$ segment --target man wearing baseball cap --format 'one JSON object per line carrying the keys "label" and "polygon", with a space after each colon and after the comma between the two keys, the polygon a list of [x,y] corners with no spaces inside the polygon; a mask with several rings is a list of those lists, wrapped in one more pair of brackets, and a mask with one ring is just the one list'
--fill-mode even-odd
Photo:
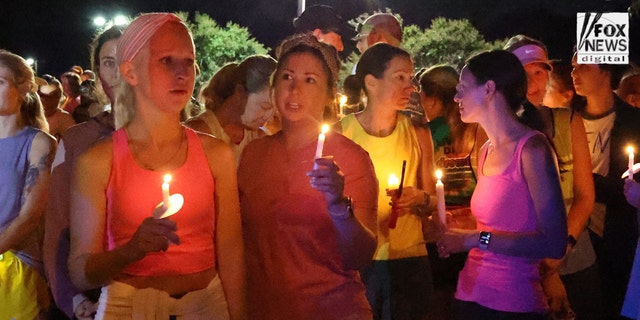
{"label": "man wearing baseball cap", "polygon": [[356,46],[361,53],[374,44],[381,42],[389,44],[398,47],[402,40],[402,29],[399,21],[392,13],[375,13],[367,18],[360,26],[358,35],[353,40],[357,42]]}
{"label": "man wearing baseball cap", "polygon": [[293,20],[293,24],[295,28],[295,33],[303,33],[310,32],[321,42],[323,42],[333,46],[338,52],[342,52],[344,50],[344,46],[341,35],[349,29],[341,16],[337,13],[335,9],[326,5],[315,5],[309,7],[298,17]]}
{"label": "man wearing baseball cap", "polygon": [[596,256],[589,235],[585,228],[594,206],[595,190],[591,170],[591,159],[589,155],[589,147],[582,118],[579,114],[569,109],[561,108],[548,108],[542,104],[546,91],[552,66],[548,58],[546,46],[538,40],[522,35],[517,35],[509,39],[504,49],[512,52],[522,63],[528,78],[527,94],[520,117],[523,122],[545,134],[553,144],[558,160],[561,178],[561,185],[568,215],[567,220],[568,228],[567,253],[562,260],[544,259],[542,265],[542,284],[552,312],[558,317],[563,317],[572,312],[576,314],[578,319],[602,319],[602,300],[596,263]]}

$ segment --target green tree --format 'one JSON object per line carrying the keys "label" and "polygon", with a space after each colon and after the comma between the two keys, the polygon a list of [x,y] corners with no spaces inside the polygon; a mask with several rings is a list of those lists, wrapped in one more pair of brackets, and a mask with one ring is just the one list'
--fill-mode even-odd
{"label": "green tree", "polygon": [[[483,50],[501,49],[508,39],[497,40],[492,42],[486,41],[483,35],[466,19],[455,20],[439,17],[432,20],[430,27],[423,29],[416,25],[404,25],[402,47],[412,55],[416,69],[425,68],[439,64],[448,64],[460,69],[468,57],[475,52]],[[343,63],[340,74],[341,81],[351,73],[361,54],[353,52]],[[370,15],[366,13],[348,22],[356,28]],[[387,9],[383,12],[393,13],[401,22],[403,20],[400,16]]]}
{"label": "green tree", "polygon": [[497,49],[502,48],[507,39],[498,40],[491,42],[486,41],[483,35],[466,19],[453,20],[440,17],[432,20],[429,28],[423,29],[415,25],[406,26],[403,31],[403,40],[402,47],[409,52],[413,57],[416,68],[429,67],[438,64],[448,64],[460,68],[463,66],[465,59],[475,52],[483,50]]}
{"label": "green tree", "polygon": [[220,25],[208,15],[205,13],[196,12],[193,16],[193,20],[189,18],[189,14],[185,12],[180,12],[176,13],[186,22],[192,32],[196,49],[196,59],[200,69],[200,75],[196,80],[196,88],[200,88],[201,85],[207,81],[224,65],[231,62],[238,62],[248,56],[255,54],[267,54],[268,50],[249,33],[248,29],[232,22],[228,22],[224,27]]}

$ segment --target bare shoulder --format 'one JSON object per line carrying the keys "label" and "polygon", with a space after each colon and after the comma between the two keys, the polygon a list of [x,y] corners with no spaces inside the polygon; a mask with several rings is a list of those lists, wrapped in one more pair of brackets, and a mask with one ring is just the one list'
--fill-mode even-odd
{"label": "bare shoulder", "polygon": [[428,144],[432,144],[432,138],[430,128],[424,125],[416,125],[414,124],[413,126],[417,137],[419,142],[424,145],[425,144],[430,145]]}
{"label": "bare shoulder", "polygon": [[200,132],[196,132],[201,143],[204,151],[206,155],[212,171],[222,166],[223,168],[225,163],[230,162],[235,168],[235,160],[234,155],[229,145],[223,141],[209,134],[202,133]]}
{"label": "bare shoulder", "polygon": [[29,154],[29,158],[31,162],[35,162],[40,163],[44,160],[43,164],[50,166],[54,158],[57,145],[56,139],[54,137],[43,131],[39,131],[34,137],[31,146]]}
{"label": "bare shoulder", "polygon": [[196,131],[203,133],[211,134],[212,133],[209,128],[205,121],[200,118],[196,117],[194,117],[184,122],[184,125]]}
{"label": "bare shoulder", "polygon": [[92,171],[96,170],[109,172],[113,158],[113,143],[110,137],[96,143],[79,157],[76,170],[88,170]]}
{"label": "bare shoulder", "polygon": [[549,142],[546,137],[542,134],[535,134],[525,142],[522,151],[522,159],[525,169],[529,167],[531,168],[538,167],[542,165],[547,165],[554,162],[554,157],[553,150]]}
{"label": "bare shoulder", "polygon": [[43,131],[39,131],[34,137],[32,144],[32,149],[35,148],[46,150],[48,152],[55,152],[55,149],[57,145],[56,139],[54,137],[47,133]]}

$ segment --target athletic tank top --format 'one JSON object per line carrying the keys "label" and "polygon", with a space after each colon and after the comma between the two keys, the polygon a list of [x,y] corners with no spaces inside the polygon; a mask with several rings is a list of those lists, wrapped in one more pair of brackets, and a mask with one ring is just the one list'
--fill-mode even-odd
{"label": "athletic tank top", "polygon": [[[473,248],[469,253],[464,267],[459,276],[456,298],[465,301],[471,301],[495,310],[511,312],[545,312],[546,304],[541,284],[537,259],[510,256]],[[471,201],[471,209],[478,222],[478,229],[489,231],[527,232],[536,230],[536,218],[532,197],[522,173],[522,164],[521,160],[522,150],[526,142],[535,135],[544,135],[537,131],[531,131],[520,138],[512,161],[502,173],[489,176],[483,174],[484,163],[487,155],[487,148],[479,161],[478,182]]]}
{"label": "athletic tank top", "polygon": [[385,190],[388,186],[389,175],[393,173],[400,180],[403,160],[407,160],[405,175],[404,186],[417,187],[418,168],[423,155],[421,151],[415,129],[409,118],[399,113],[395,130],[387,137],[377,137],[368,134],[361,125],[353,113],[341,118],[342,134],[356,143],[368,152],[373,163],[379,184],[377,230],[378,244],[373,260],[388,260],[422,256],[427,256],[422,229],[422,223],[421,218],[413,214],[406,214],[399,216],[396,229],[388,229],[388,223],[391,211],[390,199]]}
{"label": "athletic tank top", "polygon": [[188,143],[188,154],[185,163],[180,167],[170,172],[159,172],[143,169],[135,160],[130,150],[126,133],[123,128],[115,131],[112,137],[113,143],[113,162],[106,192],[107,198],[107,222],[105,238],[105,247],[110,250],[123,245],[129,241],[143,220],[151,215],[154,209],[162,200],[161,187],[164,175],[168,173],[172,175],[170,194],[180,193],[184,198],[184,204],[180,211],[170,217],[179,226],[176,233],[180,239],[180,245],[171,244],[166,252],[152,252],[140,260],[131,264],[124,269],[123,273],[136,276],[168,276],[200,272],[215,266],[214,237],[215,210],[214,203],[214,181],[200,140],[193,130],[184,128]]}

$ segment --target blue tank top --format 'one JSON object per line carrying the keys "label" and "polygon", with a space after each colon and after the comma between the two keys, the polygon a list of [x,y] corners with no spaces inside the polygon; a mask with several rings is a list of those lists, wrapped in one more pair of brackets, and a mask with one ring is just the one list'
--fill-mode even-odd
{"label": "blue tank top", "polygon": [[0,230],[4,230],[17,216],[23,203],[23,191],[27,173],[29,166],[29,161],[28,157],[33,139],[38,132],[38,130],[32,127],[27,127],[16,135],[8,138],[0,139],[0,182],[0,203],[3,203],[0,207]]}
{"label": "blue tank top", "polygon": [[[31,127],[26,127],[14,136],[6,138],[0,139],[0,233],[17,217],[24,202],[23,195],[27,174],[29,167],[29,155],[34,137],[41,130]],[[30,266],[40,269],[41,258],[35,256],[39,255],[39,249],[31,247],[30,240],[25,242],[25,250],[12,250],[17,257]]]}

